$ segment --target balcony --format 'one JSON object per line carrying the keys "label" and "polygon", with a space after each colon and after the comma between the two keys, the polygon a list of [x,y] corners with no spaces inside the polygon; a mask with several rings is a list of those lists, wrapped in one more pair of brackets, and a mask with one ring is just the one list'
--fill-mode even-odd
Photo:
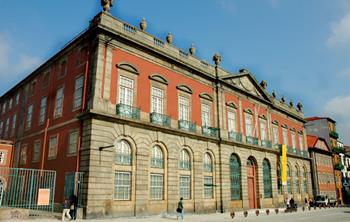
{"label": "balcony", "polygon": [[267,140],[261,140],[261,146],[267,148],[272,148],[272,144],[271,141]]}
{"label": "balcony", "polygon": [[230,139],[237,142],[242,142],[242,134],[240,133],[235,132],[231,131],[227,133],[229,134],[228,135],[229,139]]}
{"label": "balcony", "polygon": [[335,163],[334,169],[337,170],[343,170],[344,168],[344,167],[340,162],[336,164]]}
{"label": "balcony", "polygon": [[192,122],[184,120],[180,120],[179,119],[178,124],[179,129],[184,130],[191,132],[196,132],[196,124]]}
{"label": "balcony", "polygon": [[340,154],[338,153],[343,153],[344,151],[344,149],[340,147],[333,147],[332,151],[335,153]]}
{"label": "balcony", "polygon": [[213,137],[218,137],[218,129],[213,127],[202,126],[202,131],[203,135],[205,135]]}
{"label": "balcony", "polygon": [[293,154],[297,154],[296,149],[292,147],[288,146],[287,147],[287,153]]}
{"label": "balcony", "polygon": [[151,123],[153,123],[164,126],[170,127],[171,123],[170,125],[170,117],[166,115],[153,112],[151,113],[150,114],[150,119]]}
{"label": "balcony", "polygon": [[337,139],[338,139],[339,135],[336,131],[330,131],[329,135],[334,138]]}
{"label": "balcony", "polygon": [[135,119],[140,119],[140,109],[135,107],[123,104],[122,105],[121,103],[116,105],[116,114],[120,116]]}
{"label": "balcony", "polygon": [[259,145],[259,141],[258,138],[250,136],[247,136],[246,139],[246,143],[249,144],[258,146]]}

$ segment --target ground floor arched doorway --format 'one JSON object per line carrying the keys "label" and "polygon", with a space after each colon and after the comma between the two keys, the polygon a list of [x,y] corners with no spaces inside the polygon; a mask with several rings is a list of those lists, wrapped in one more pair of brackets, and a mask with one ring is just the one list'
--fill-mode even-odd
{"label": "ground floor arched doorway", "polygon": [[247,176],[248,194],[249,208],[253,209],[258,208],[258,198],[257,179],[257,165],[255,160],[253,157],[249,157],[247,161]]}

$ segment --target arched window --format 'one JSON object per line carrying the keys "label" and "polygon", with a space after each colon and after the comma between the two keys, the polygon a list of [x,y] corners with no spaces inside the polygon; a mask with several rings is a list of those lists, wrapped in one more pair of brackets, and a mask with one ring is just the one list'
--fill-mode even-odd
{"label": "arched window", "polygon": [[299,167],[297,166],[295,166],[294,182],[295,184],[294,190],[295,188],[295,193],[300,193],[300,174]]}
{"label": "arched window", "polygon": [[212,158],[210,154],[206,152],[204,155],[203,166],[204,174],[203,172],[204,178],[203,177],[204,185],[204,198],[207,199],[211,199],[214,197],[213,180],[213,163]]}
{"label": "arched window", "polygon": [[191,169],[191,165],[190,158],[188,151],[187,151],[184,149],[182,149],[180,153],[180,163],[179,165],[180,169],[186,170],[190,170]]}
{"label": "arched window", "polygon": [[117,164],[127,165],[131,165],[132,158],[132,154],[130,145],[127,141],[123,140],[122,140],[118,142],[116,149],[116,160],[115,160]]}
{"label": "arched window", "polygon": [[303,170],[304,170],[303,175],[303,181],[304,189],[304,193],[307,193],[307,173],[308,175],[306,167],[304,165]]}
{"label": "arched window", "polygon": [[264,197],[267,198],[271,198],[272,196],[272,189],[271,172],[271,167],[269,161],[266,159],[264,159],[263,162],[263,175],[264,193]]}
{"label": "arched window", "polygon": [[207,153],[204,154],[204,159],[203,168],[205,172],[212,172],[213,170],[213,165],[211,156]]}
{"label": "arched window", "polygon": [[163,157],[163,153],[160,147],[156,145],[152,149],[151,163],[151,167],[158,168],[163,168],[164,162]]}
{"label": "arched window", "polygon": [[290,195],[291,192],[291,174],[289,165],[287,165],[287,190]]}
{"label": "arched window", "polygon": [[277,170],[276,175],[277,173],[277,179],[278,193],[281,194],[282,194],[282,176],[280,163],[278,164],[277,165]]}
{"label": "arched window", "polygon": [[231,190],[231,200],[240,200],[241,198],[241,165],[239,161],[238,156],[234,154],[232,154],[230,160],[230,172]]}

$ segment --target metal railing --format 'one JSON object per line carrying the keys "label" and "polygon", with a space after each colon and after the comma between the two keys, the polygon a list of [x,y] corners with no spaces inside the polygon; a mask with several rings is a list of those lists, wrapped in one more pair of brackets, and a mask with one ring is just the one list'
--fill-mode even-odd
{"label": "metal railing", "polygon": [[196,124],[192,122],[184,120],[178,120],[178,125],[180,130],[181,129],[191,132],[196,132]]}
{"label": "metal railing", "polygon": [[150,112],[150,120],[153,124],[154,123],[161,125],[170,127],[171,125],[170,121],[170,117],[166,115],[157,113],[156,112],[152,112],[151,114]]}
{"label": "metal railing", "polygon": [[255,145],[259,145],[259,141],[258,138],[250,136],[247,136],[246,139],[246,143],[248,144]]}
{"label": "metal railing", "polygon": [[120,103],[116,105],[116,114],[123,117],[131,118],[136,119],[140,119],[140,109],[135,107]]}
{"label": "metal railing", "polygon": [[205,135],[213,137],[218,137],[218,129],[213,127],[202,126],[202,133]]}
{"label": "metal railing", "polygon": [[261,146],[267,148],[272,148],[272,144],[271,141],[267,140],[261,140]]}
{"label": "metal railing", "polygon": [[19,208],[29,209],[29,215],[33,216],[40,215],[44,215],[48,213],[53,213],[54,207],[54,201],[56,178],[56,172],[54,171],[32,169],[12,168],[6,168],[0,167],[1,192],[0,195],[0,207]]}
{"label": "metal railing", "polygon": [[228,138],[234,141],[238,142],[242,142],[242,133],[239,133],[231,131],[229,132],[228,133]]}

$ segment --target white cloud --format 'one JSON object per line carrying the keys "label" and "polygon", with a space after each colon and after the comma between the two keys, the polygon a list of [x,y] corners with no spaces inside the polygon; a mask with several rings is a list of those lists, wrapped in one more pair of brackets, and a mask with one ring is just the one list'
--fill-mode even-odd
{"label": "white cloud", "polygon": [[330,47],[341,47],[350,44],[350,14],[347,14],[336,23],[333,24],[331,28],[331,33],[328,39],[327,40],[327,45]]}
{"label": "white cloud", "polygon": [[12,42],[8,34],[0,33],[0,79],[5,79],[7,83],[9,83],[20,80],[22,74],[27,74],[31,71],[41,63],[41,59],[37,57],[30,56],[25,53],[18,47],[16,47],[16,44]]}
{"label": "white cloud", "polygon": [[332,99],[325,103],[324,112],[325,116],[327,116],[333,119],[337,122],[337,130],[340,135],[339,139],[345,143],[346,144],[350,145],[350,95],[346,95],[348,96],[340,96],[332,98]]}

